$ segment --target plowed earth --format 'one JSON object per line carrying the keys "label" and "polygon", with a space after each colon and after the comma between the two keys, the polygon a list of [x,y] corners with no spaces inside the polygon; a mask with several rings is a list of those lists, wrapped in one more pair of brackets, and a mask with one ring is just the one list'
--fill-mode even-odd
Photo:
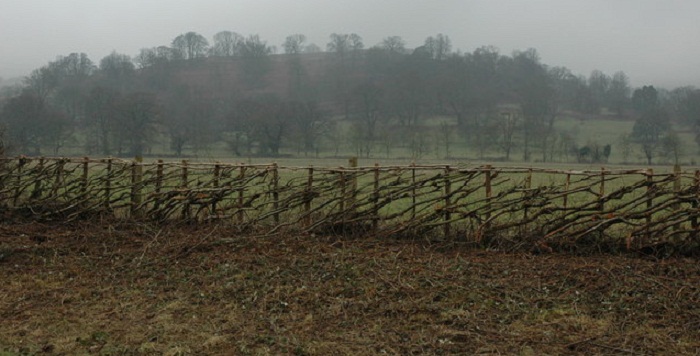
{"label": "plowed earth", "polygon": [[437,243],[426,240],[409,240],[315,236],[257,236],[237,233],[232,227],[211,225],[168,227],[104,222],[67,224],[9,223],[0,226],[0,355],[52,353],[122,355],[159,354],[295,354],[299,355],[418,354],[700,354],[700,265],[697,259],[676,258],[660,260],[639,256],[506,253],[468,248],[457,243]]}

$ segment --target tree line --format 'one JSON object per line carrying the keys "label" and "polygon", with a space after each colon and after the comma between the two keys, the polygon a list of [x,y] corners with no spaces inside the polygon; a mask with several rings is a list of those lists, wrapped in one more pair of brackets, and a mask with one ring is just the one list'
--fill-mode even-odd
{"label": "tree line", "polygon": [[467,53],[453,49],[449,36],[442,34],[428,37],[418,48],[409,49],[401,36],[390,36],[367,49],[360,35],[332,33],[324,50],[299,33],[288,36],[278,49],[255,35],[245,36],[227,30],[214,35],[211,42],[198,33],[188,32],[175,37],[170,45],[141,49],[135,57],[114,52],[95,63],[84,53],[64,55],[33,71],[20,87],[4,88],[0,101],[0,120],[4,133],[4,147],[14,153],[31,155],[72,153],[127,156],[152,154],[157,142],[166,142],[170,154],[180,156],[223,147],[234,155],[337,155],[349,151],[361,156],[391,155],[400,150],[418,159],[432,152],[441,157],[464,156],[464,146],[473,156],[521,160],[603,162],[609,158],[612,143],[591,141],[581,146],[571,133],[556,129],[556,121],[566,116],[589,118],[602,116],[618,120],[635,120],[634,129],[614,143],[627,159],[633,149],[642,153],[649,164],[660,154],[679,159],[681,143],[671,128],[673,121],[693,129],[700,144],[700,90],[690,87],[662,90],[649,85],[632,90],[627,75],[621,71],[609,75],[595,69],[587,78],[564,67],[543,64],[535,48],[504,55],[496,47],[484,46]]}

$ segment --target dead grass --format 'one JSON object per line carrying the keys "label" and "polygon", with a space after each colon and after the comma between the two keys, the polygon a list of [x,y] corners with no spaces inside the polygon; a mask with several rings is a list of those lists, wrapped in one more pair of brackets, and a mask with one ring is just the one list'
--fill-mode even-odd
{"label": "dead grass", "polygon": [[256,237],[237,233],[233,228],[213,225],[164,227],[103,222],[98,224],[0,224],[0,355],[53,353],[122,355],[245,354],[347,355],[372,354],[695,354],[700,353],[700,266],[695,259],[651,260],[633,256],[595,255],[591,256],[511,254],[469,249],[456,243],[315,236]]}

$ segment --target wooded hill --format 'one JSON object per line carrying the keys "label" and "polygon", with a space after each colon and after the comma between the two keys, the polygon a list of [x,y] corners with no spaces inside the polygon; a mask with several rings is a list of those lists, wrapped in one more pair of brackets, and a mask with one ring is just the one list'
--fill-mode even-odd
{"label": "wooded hill", "polygon": [[[543,64],[534,48],[505,55],[492,47],[481,47],[469,53],[452,50],[448,35],[428,36],[424,45],[409,51],[400,37],[387,37],[382,43],[367,49],[357,34],[332,34],[324,52],[300,35],[289,36],[283,45],[283,55],[257,36],[245,37],[226,31],[216,34],[211,45],[202,35],[192,32],[175,37],[171,45],[144,49],[135,57],[112,53],[95,64],[87,55],[75,53],[63,56],[32,72],[22,86],[3,91],[0,116],[5,132],[5,146],[11,154],[48,154],[137,156],[146,154],[184,156],[217,149],[221,155],[333,155],[352,154],[368,157],[395,154],[419,158],[432,150],[443,156],[495,157],[499,159],[605,161],[610,152],[609,144],[633,146],[650,162],[660,155],[677,157],[681,142],[670,126],[675,122],[697,130],[700,119],[700,92],[692,87],[667,91],[648,86],[633,91],[623,71],[609,75],[595,70],[587,77],[576,75],[566,68]],[[632,132],[621,132],[620,142],[599,142],[557,128],[557,121],[567,117],[636,120]]]}

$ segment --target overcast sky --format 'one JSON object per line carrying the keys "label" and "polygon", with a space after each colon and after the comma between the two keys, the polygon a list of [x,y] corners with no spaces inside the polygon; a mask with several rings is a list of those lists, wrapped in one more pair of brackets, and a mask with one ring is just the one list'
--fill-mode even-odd
{"label": "overcast sky", "polygon": [[536,48],[545,64],[568,67],[576,74],[587,75],[596,68],[610,75],[617,70],[626,71],[635,86],[650,84],[670,88],[683,85],[700,86],[700,1],[694,0],[186,0],[0,0],[0,77],[8,78],[25,75],[61,55],[84,51],[96,64],[103,57],[113,51],[134,56],[143,48],[170,44],[173,38],[184,32],[195,31],[210,39],[218,31],[229,30],[245,35],[257,34],[269,44],[279,46],[288,34],[304,33],[310,41],[324,48],[331,33],[357,33],[362,36],[367,47],[377,44],[386,36],[402,36],[410,48],[421,45],[426,37],[440,33],[448,34],[455,50],[471,51],[480,46],[493,45],[506,55],[517,49]]}

